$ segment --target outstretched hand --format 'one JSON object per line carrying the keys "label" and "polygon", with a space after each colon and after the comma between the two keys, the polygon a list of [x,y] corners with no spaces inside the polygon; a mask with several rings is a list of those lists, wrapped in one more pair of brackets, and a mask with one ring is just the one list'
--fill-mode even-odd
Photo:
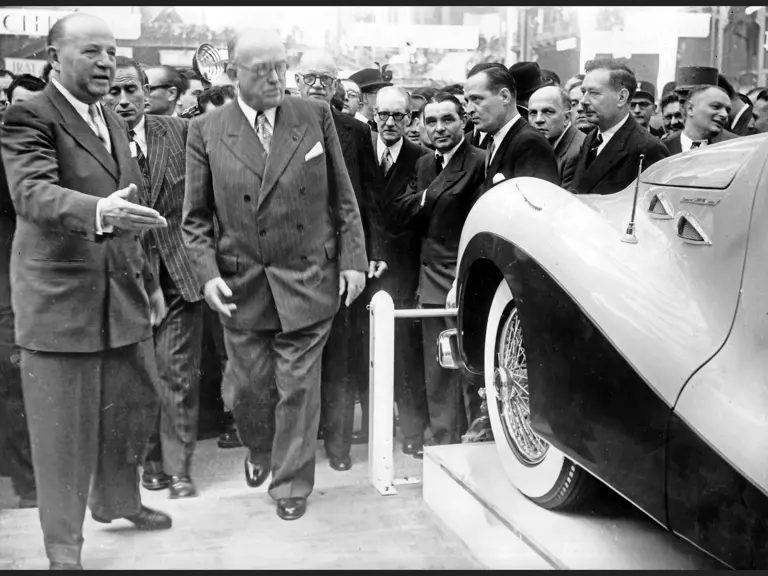
{"label": "outstretched hand", "polygon": [[142,230],[167,227],[167,220],[155,210],[130,201],[129,197],[136,193],[137,189],[135,184],[130,184],[128,187],[115,191],[102,201],[100,205],[102,220],[105,225],[111,225],[124,230]]}

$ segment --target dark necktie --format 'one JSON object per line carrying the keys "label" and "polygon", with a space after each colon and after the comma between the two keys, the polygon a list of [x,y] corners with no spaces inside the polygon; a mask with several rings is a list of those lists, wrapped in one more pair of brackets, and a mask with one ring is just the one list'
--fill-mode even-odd
{"label": "dark necktie", "polygon": [[384,154],[380,165],[383,176],[386,177],[388,174],[393,164],[393,160],[389,148],[387,148]]}
{"label": "dark necktie", "polygon": [[693,141],[690,148],[692,150],[700,147],[703,144],[699,141]]}
{"label": "dark necktie", "polygon": [[151,185],[149,167],[147,159],[137,141],[136,140],[136,135],[134,130],[129,130],[129,136],[135,147],[137,153],[136,157],[142,176],[142,185],[143,183],[141,194],[142,201],[148,206],[150,205]]}
{"label": "dark necktie", "polygon": [[594,161],[598,153],[598,149],[603,142],[602,134],[598,133],[596,137],[588,152],[586,163],[586,168],[588,168]]}
{"label": "dark necktie", "polygon": [[443,155],[438,153],[437,155],[436,153],[436,175],[438,175],[439,176],[442,171],[443,167],[444,157]]}

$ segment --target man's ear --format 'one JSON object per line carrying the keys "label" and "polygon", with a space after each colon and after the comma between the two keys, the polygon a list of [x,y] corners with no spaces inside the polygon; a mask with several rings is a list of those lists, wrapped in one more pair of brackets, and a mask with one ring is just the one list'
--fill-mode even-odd
{"label": "man's ear", "polygon": [[54,45],[49,45],[46,50],[49,62],[51,63],[52,69],[58,71],[60,66],[58,49]]}
{"label": "man's ear", "polygon": [[173,100],[176,101],[179,99],[180,95],[178,89],[175,87],[171,87],[168,89],[169,97],[170,95],[169,100]]}

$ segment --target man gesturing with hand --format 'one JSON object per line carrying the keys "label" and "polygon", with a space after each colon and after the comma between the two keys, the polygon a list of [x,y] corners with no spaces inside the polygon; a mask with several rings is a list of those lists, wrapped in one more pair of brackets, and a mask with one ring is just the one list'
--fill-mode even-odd
{"label": "man gesturing with hand", "polygon": [[45,549],[52,569],[77,569],[81,567],[82,529],[87,503],[95,520],[105,524],[122,518],[145,530],[171,528],[171,517],[141,505],[137,468],[156,413],[154,383],[158,376],[153,352],[151,321],[159,322],[165,312],[158,280],[152,276],[141,248],[140,231],[167,225],[156,211],[139,205],[135,187],[142,175],[129,147],[127,125],[114,113],[100,104],[114,77],[116,45],[112,32],[103,21],[82,12],[59,19],[49,31],[47,55],[55,73],[44,91],[8,110],[2,129],[2,151],[17,222],[12,248],[11,286],[16,342],[21,350],[22,384],[30,436]]}
{"label": "man gesturing with hand", "polygon": [[279,36],[268,30],[242,30],[229,47],[228,75],[239,86],[238,99],[191,121],[187,143],[187,175],[182,230],[208,304],[221,315],[228,358],[225,379],[233,391],[232,410],[241,440],[248,450],[244,463],[246,484],[260,487],[272,473],[269,493],[277,502],[277,515],[286,520],[301,518],[314,485],[315,451],[320,412],[321,355],[340,304],[350,305],[361,293],[369,267],[359,209],[346,167],[328,103],[312,99],[285,98],[286,53]]}

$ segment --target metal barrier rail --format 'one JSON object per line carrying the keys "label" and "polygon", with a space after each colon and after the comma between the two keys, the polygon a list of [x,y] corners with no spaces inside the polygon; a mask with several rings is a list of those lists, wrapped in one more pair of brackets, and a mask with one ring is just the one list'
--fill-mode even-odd
{"label": "metal barrier rail", "polygon": [[421,478],[394,478],[393,460],[394,456],[393,421],[394,399],[394,320],[403,318],[452,317],[457,316],[457,309],[407,309],[395,310],[393,300],[387,292],[379,291],[372,298],[369,306],[370,324],[369,413],[369,480],[381,495],[392,495],[397,493],[395,485],[417,484],[421,482]]}

